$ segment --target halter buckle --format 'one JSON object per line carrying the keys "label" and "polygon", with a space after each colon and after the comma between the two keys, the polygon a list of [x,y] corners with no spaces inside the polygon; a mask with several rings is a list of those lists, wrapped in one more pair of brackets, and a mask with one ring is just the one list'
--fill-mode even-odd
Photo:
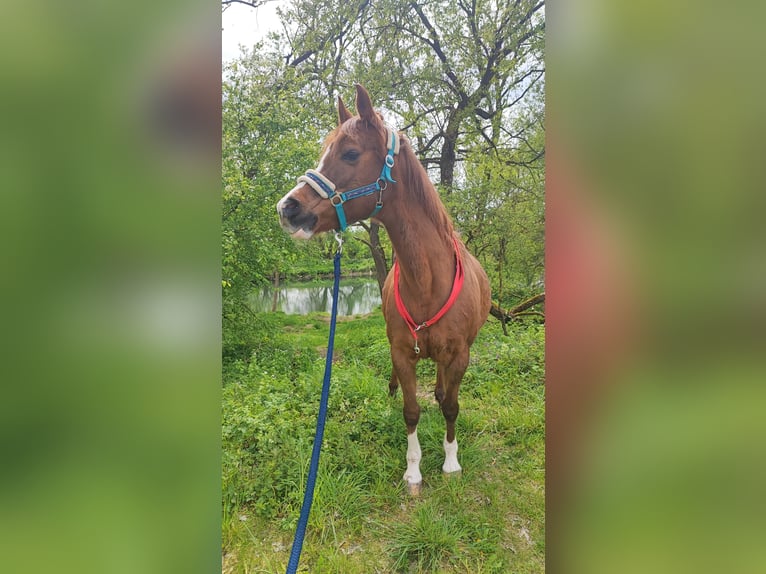
{"label": "halter buckle", "polygon": [[376,182],[381,192],[385,190],[387,186],[388,181],[382,178],[378,178]]}
{"label": "halter buckle", "polygon": [[[343,198],[340,194],[337,194],[333,196],[329,198],[329,199],[333,206],[338,207],[338,206],[343,204],[344,203],[344,199]],[[337,203],[333,200],[338,199]]]}

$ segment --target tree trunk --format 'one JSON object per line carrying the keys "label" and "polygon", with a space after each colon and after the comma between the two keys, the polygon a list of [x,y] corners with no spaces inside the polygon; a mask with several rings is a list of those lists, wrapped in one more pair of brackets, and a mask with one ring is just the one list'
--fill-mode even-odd
{"label": "tree trunk", "polygon": [[276,313],[278,302],[279,288],[280,274],[279,270],[275,270],[273,277],[273,293],[272,306],[271,311]]}
{"label": "tree trunk", "polygon": [[440,183],[445,189],[447,193],[450,193],[453,185],[456,160],[456,154],[457,142],[462,115],[462,109],[459,108],[452,113],[444,133],[443,143],[440,152],[440,158],[439,162],[440,172]]}
{"label": "tree trunk", "polygon": [[379,234],[380,224],[371,221],[369,225],[363,221],[357,223],[367,231],[370,241],[367,241],[356,236],[355,238],[369,247],[374,262],[376,271],[376,278],[379,288],[382,296],[383,287],[388,273],[388,267],[385,252],[380,242]]}
{"label": "tree trunk", "polygon": [[380,242],[379,233],[380,225],[374,222],[371,222],[368,230],[370,238],[370,249],[375,264],[376,272],[376,278],[382,295],[383,286],[388,273],[388,270],[385,253]]}

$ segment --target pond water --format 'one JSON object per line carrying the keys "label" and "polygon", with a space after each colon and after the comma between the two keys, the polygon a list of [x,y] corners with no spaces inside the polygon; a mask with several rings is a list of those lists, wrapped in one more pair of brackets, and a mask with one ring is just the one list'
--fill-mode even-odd
{"label": "pond water", "polygon": [[[307,314],[311,312],[331,312],[332,302],[332,280],[326,284],[296,285],[296,284],[279,287],[277,294],[277,310],[289,314]],[[341,279],[339,290],[338,315],[344,315],[367,314],[381,304],[380,292],[376,280],[354,278],[352,279]],[[274,297],[274,286],[262,286],[252,292],[248,299],[251,308],[256,312],[271,311]]]}

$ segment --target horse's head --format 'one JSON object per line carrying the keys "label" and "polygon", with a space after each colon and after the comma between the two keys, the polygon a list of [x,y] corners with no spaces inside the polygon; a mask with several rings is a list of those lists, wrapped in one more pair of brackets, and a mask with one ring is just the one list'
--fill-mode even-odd
{"label": "horse's head", "polygon": [[[374,110],[368,93],[361,85],[356,84],[356,104],[358,115],[353,117],[338,97],[338,126],[326,137],[318,166],[299,178],[298,184],[278,202],[277,209],[282,227],[295,238],[308,239],[315,234],[345,227],[346,223],[350,224],[369,217],[379,211],[382,200],[382,190],[388,185],[382,168],[387,160],[393,166],[394,147],[398,151],[398,136],[392,136],[393,142],[386,142],[389,134],[380,117]],[[390,144],[391,151],[387,159],[387,148]],[[388,173],[390,179],[390,165]]]}

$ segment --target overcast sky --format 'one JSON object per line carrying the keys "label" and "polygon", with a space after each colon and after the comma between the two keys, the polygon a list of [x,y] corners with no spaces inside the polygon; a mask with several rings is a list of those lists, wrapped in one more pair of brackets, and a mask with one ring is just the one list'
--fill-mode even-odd
{"label": "overcast sky", "polygon": [[252,8],[239,4],[233,4],[222,13],[222,59],[225,63],[235,58],[240,54],[239,44],[249,47],[267,34],[270,30],[278,28],[279,24],[275,9],[280,5],[286,4],[284,0],[272,0],[257,8]]}

